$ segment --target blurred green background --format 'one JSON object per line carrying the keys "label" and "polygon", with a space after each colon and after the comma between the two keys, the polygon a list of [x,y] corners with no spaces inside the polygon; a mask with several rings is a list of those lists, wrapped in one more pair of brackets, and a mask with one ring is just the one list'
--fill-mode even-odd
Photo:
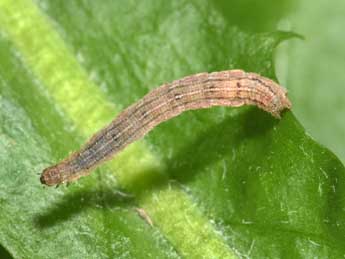
{"label": "blurred green background", "polygon": [[278,23],[278,28],[292,30],[304,36],[305,40],[294,40],[285,42],[278,48],[276,57],[277,75],[281,83],[287,86],[294,105],[294,112],[312,137],[335,152],[341,160],[345,163],[345,75],[344,71],[345,63],[345,35],[344,31],[345,21],[345,1],[338,0],[332,1],[323,0],[311,1],[299,1],[293,12]]}
{"label": "blurred green background", "polygon": [[330,1],[324,0],[313,1],[309,0],[255,1],[250,0],[236,1],[216,0],[215,2],[219,9],[230,23],[240,27],[241,29],[256,32],[272,31],[277,29],[293,31],[303,36],[304,40],[294,39],[283,42],[277,48],[275,57],[276,71],[279,82],[288,88],[290,97],[293,103],[293,110],[310,135],[336,153],[341,160],[345,163],[345,71],[345,35],[344,31],[345,21],[345,1],[339,0]]}

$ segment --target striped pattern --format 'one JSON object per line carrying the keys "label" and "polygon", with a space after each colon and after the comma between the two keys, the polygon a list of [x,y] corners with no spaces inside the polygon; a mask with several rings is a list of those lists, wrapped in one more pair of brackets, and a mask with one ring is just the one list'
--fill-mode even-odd
{"label": "striped pattern", "polygon": [[291,104],[286,95],[286,91],[282,87],[270,80],[253,73],[249,73],[239,70],[228,70],[230,71],[215,72],[210,74],[204,73],[189,76],[171,83],[163,85],[152,91],[136,103],[124,110],[112,123],[101,130],[92,137],[81,150],[76,152],[58,164],[48,168],[43,171],[41,178],[42,183],[50,186],[72,181],[88,174],[93,168],[97,167],[100,163],[110,159],[117,153],[136,140],[140,139],[157,125],[178,115],[185,111],[190,110],[208,108],[214,106],[230,106],[235,107],[243,105],[256,105],[276,117],[279,117],[280,112],[287,108],[291,108]]}

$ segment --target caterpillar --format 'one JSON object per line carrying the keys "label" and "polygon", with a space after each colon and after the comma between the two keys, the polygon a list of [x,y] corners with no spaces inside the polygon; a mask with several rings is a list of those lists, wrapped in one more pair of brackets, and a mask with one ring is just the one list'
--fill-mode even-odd
{"label": "caterpillar", "polygon": [[66,183],[79,179],[81,176],[88,175],[92,170],[103,162],[110,159],[128,145],[141,138],[156,126],[165,121],[177,116],[183,112],[189,110],[202,109],[214,106],[227,106],[236,107],[244,105],[254,105],[270,113],[276,118],[280,118],[280,114],[283,110],[291,108],[291,103],[287,96],[287,91],[282,87],[273,81],[254,73],[248,73],[241,70],[228,70],[217,72],[195,74],[163,85],[151,91],[141,99],[120,113],[110,124],[94,134],[80,150],[75,152],[57,164],[43,170],[40,179],[41,183],[50,186]]}

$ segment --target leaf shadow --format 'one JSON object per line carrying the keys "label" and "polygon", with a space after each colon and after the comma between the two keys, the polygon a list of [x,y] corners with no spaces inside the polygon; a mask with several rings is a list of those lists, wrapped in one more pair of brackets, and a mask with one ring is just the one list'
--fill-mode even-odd
{"label": "leaf shadow", "polygon": [[[175,156],[167,162],[167,172],[170,178],[176,180],[182,184],[192,180],[198,173],[202,169],[225,157],[229,156],[233,152],[237,152],[240,145],[245,141],[255,138],[261,138],[280,121],[275,119],[269,114],[263,111],[253,107],[252,107],[239,116],[229,117],[217,124],[213,125],[179,150]],[[266,148],[260,154],[255,155],[258,160],[263,159],[270,148]]]}
{"label": "leaf shadow", "polygon": [[37,214],[34,218],[34,225],[40,229],[48,228],[52,226],[68,220],[78,214],[82,211],[89,209],[97,209],[101,210],[105,208],[110,208],[119,207],[123,209],[130,208],[134,206],[134,196],[127,195],[123,192],[108,188],[97,189],[91,190],[83,188],[76,192],[65,193],[62,199],[48,207],[43,214]]}

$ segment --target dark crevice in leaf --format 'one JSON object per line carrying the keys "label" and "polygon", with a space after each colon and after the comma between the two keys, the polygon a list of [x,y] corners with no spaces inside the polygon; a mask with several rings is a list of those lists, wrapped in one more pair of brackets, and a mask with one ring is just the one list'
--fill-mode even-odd
{"label": "dark crevice in leaf", "polygon": [[2,246],[0,244],[0,258],[3,259],[13,259],[13,258],[9,252]]}

